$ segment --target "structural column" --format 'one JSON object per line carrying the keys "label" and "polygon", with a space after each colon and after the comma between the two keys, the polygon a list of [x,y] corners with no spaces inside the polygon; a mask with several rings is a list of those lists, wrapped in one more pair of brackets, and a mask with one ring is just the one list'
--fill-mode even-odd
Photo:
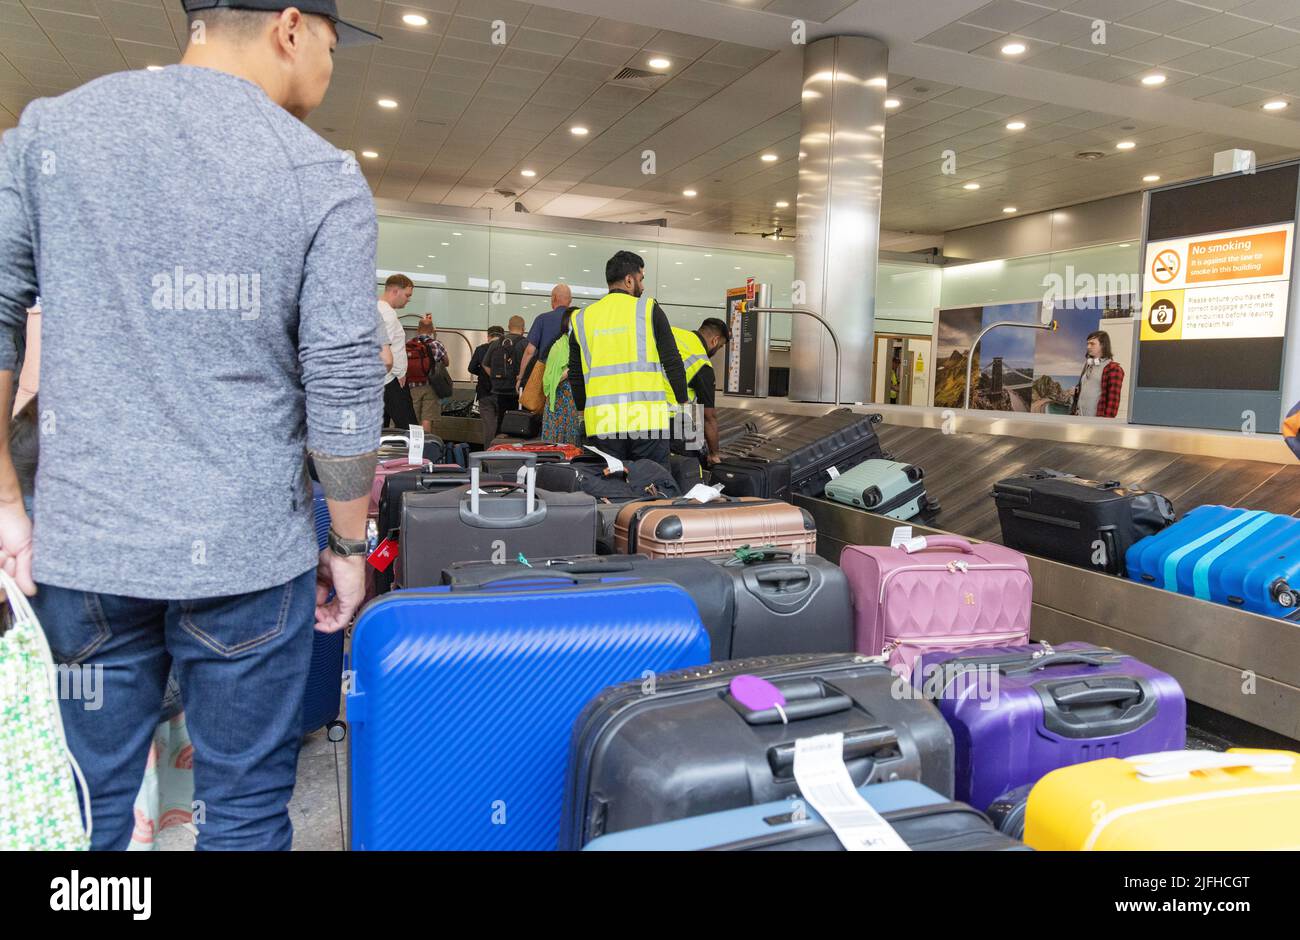
{"label": "structural column", "polygon": [[[878,254],[888,49],[884,43],[871,37],[835,36],[808,43],[804,51],[797,215],[794,306],[806,306],[830,322],[838,336],[842,361],[842,398],[846,403],[870,399],[875,288]],[[792,326],[790,396],[793,400],[829,402],[834,398],[834,346],[822,325],[810,317],[794,316]]]}

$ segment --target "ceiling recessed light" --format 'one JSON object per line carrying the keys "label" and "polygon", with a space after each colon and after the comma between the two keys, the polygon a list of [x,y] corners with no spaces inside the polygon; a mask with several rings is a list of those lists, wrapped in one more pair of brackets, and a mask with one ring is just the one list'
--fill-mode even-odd
{"label": "ceiling recessed light", "polygon": [[676,265],[681,265],[684,263],[680,260],[675,262]]}
{"label": "ceiling recessed light", "polygon": [[586,273],[590,273],[590,269],[583,269],[583,272]]}
{"label": "ceiling recessed light", "polygon": [[417,268],[419,268],[423,269],[425,266],[422,264],[417,264]]}
{"label": "ceiling recessed light", "polygon": [[778,158],[777,154],[771,153],[766,153],[761,156],[761,160],[765,162],[775,162]]}
{"label": "ceiling recessed light", "polygon": [[588,128],[578,125],[570,127],[571,134],[578,136],[586,136],[589,132]]}
{"label": "ceiling recessed light", "polygon": [[740,266],[734,266],[734,268],[733,269],[738,271],[742,269],[741,268]]}
{"label": "ceiling recessed light", "polygon": [[441,242],[440,244],[445,247],[450,245],[450,243],[448,242]]}
{"label": "ceiling recessed light", "polygon": [[702,279],[699,277],[694,277],[693,280],[695,281],[699,281]]}
{"label": "ceiling recessed light", "polygon": [[378,153],[372,150],[366,150],[361,152],[362,157],[369,159],[374,159],[378,157]]}
{"label": "ceiling recessed light", "polygon": [[454,231],[452,234],[455,236],[460,236],[463,234],[460,232]]}
{"label": "ceiling recessed light", "polygon": [[1155,86],[1163,84],[1167,80],[1167,76],[1161,73],[1153,73],[1142,77],[1141,84],[1148,86]]}
{"label": "ceiling recessed light", "polygon": [[1127,248],[1131,247],[1131,243],[1122,243],[1117,247],[1123,248]]}
{"label": "ceiling recessed light", "polygon": [[1022,121],[1017,120],[1006,123],[1006,129],[1013,131],[1023,130],[1026,127],[1026,123]]}
{"label": "ceiling recessed light", "polygon": [[1261,107],[1265,110],[1272,111],[1284,110],[1288,105],[1288,101],[1278,99],[1267,102]]}
{"label": "ceiling recessed light", "polygon": [[574,244],[568,244],[567,247],[572,249],[578,247]]}
{"label": "ceiling recessed light", "polygon": [[395,100],[387,98],[380,98],[377,103],[380,107],[388,109],[393,109],[398,107],[398,102]]}
{"label": "ceiling recessed light", "polygon": [[427,255],[427,258],[432,259],[436,258],[436,255],[429,254],[431,255]]}
{"label": "ceiling recessed light", "polygon": [[1130,150],[1136,148],[1136,143],[1133,141],[1121,141],[1116,144],[1116,150]]}
{"label": "ceiling recessed light", "polygon": [[648,62],[649,67],[656,69],[666,69],[670,67],[671,61],[664,57],[653,57]]}
{"label": "ceiling recessed light", "polygon": [[980,183],[971,182],[964,184],[963,188],[969,191],[978,190],[980,187]]}
{"label": "ceiling recessed light", "polygon": [[152,65],[145,66],[148,71],[160,71],[164,68],[162,66]]}
{"label": "ceiling recessed light", "polygon": [[525,266],[529,266],[529,267],[533,266],[532,263],[525,263]]}
{"label": "ceiling recessed light", "polygon": [[552,257],[556,257],[557,255],[557,253],[553,252],[547,253]]}
{"label": "ceiling recessed light", "polygon": [[774,204],[778,208],[785,208],[789,206],[789,203],[786,201],[779,201]]}
{"label": "ceiling recessed light", "polygon": [[428,25],[428,19],[420,14],[412,13],[407,13],[402,16],[403,23],[410,26],[421,27]]}
{"label": "ceiling recessed light", "polygon": [[536,171],[529,169],[525,169],[521,171],[521,175],[528,178],[536,177]]}
{"label": "ceiling recessed light", "polygon": [[1150,183],[1159,181],[1162,178],[1157,174],[1148,174],[1143,177],[1141,181]]}
{"label": "ceiling recessed light", "polygon": [[1023,43],[1017,42],[1010,42],[1001,47],[1001,53],[1012,56],[1021,54],[1026,51],[1026,47]]}
{"label": "ceiling recessed light", "polygon": [[689,198],[697,196],[697,191],[692,189],[683,190],[682,195]]}
{"label": "ceiling recessed light", "polygon": [[887,77],[883,76],[877,76],[867,81],[867,85],[875,87],[887,87]]}
{"label": "ceiling recessed light", "polygon": [[703,255],[705,256],[704,257],[708,258],[712,257],[712,255],[708,253],[707,253]]}
{"label": "ceiling recessed light", "polygon": [[1007,206],[1009,207],[1004,207],[1002,211],[1005,213],[1010,214],[1014,213],[1018,211],[1016,207],[1012,206]]}
{"label": "ceiling recessed light", "polygon": [[893,98],[887,98],[884,103],[884,108],[891,109],[898,108],[901,104],[900,100]]}

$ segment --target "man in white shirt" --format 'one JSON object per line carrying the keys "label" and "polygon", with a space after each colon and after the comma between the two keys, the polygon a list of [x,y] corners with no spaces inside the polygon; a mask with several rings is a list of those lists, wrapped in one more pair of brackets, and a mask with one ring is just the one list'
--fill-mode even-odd
{"label": "man in white shirt", "polygon": [[392,274],[386,280],[383,293],[377,305],[381,325],[380,338],[388,352],[384,359],[386,365],[391,357],[391,366],[385,378],[384,393],[385,423],[404,429],[418,422],[405,382],[407,369],[406,336],[396,312],[406,306],[412,296],[414,285],[410,278],[402,274]]}

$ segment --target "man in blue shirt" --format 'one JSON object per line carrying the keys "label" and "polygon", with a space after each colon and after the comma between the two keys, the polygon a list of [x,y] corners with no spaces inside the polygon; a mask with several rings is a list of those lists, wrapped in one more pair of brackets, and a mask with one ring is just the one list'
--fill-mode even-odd
{"label": "man in blue shirt", "polygon": [[552,306],[551,310],[538,316],[534,321],[528,334],[528,344],[522,359],[517,386],[520,391],[527,385],[531,367],[537,362],[545,363],[545,353],[561,333],[564,312],[572,303],[572,293],[568,285],[558,284],[551,291],[550,299]]}

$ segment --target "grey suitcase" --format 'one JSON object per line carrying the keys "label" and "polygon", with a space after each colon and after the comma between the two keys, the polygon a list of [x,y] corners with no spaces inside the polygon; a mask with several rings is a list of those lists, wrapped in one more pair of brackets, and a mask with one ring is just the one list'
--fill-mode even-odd
{"label": "grey suitcase", "polygon": [[825,495],[829,499],[892,518],[903,520],[911,519],[925,510],[938,509],[938,503],[928,497],[923,480],[923,470],[918,466],[890,460],[871,459],[847,470],[826,484]]}
{"label": "grey suitcase", "polygon": [[[600,835],[793,797],[799,792],[792,770],[796,739],[836,732],[844,733],[844,758],[855,787],[895,780],[917,780],[950,800],[954,787],[953,734],[936,707],[922,698],[899,693],[898,678],[882,663],[857,654],[770,657],[718,663],[648,677],[610,687],[590,701],[574,724],[559,849],[575,851]],[[785,712],[753,712],[727,694],[731,680],[740,674],[758,675],[777,685],[787,700]]]}
{"label": "grey suitcase", "polygon": [[520,454],[488,451],[469,455],[470,485],[438,492],[407,494],[402,504],[398,581],[403,588],[442,585],[442,571],[458,561],[503,561],[526,557],[595,554],[597,532],[597,501],[586,493],[556,493],[535,489],[536,456],[523,454],[523,482],[479,484],[480,467],[498,462],[519,462]]}
{"label": "grey suitcase", "polygon": [[854,648],[854,618],[851,596],[846,576],[837,566],[816,555],[807,555],[797,563],[789,551],[767,549],[749,553],[747,559],[735,556],[708,559],[731,578],[735,603],[734,626],[726,658],[732,659],[805,653],[830,653],[851,652]]}

